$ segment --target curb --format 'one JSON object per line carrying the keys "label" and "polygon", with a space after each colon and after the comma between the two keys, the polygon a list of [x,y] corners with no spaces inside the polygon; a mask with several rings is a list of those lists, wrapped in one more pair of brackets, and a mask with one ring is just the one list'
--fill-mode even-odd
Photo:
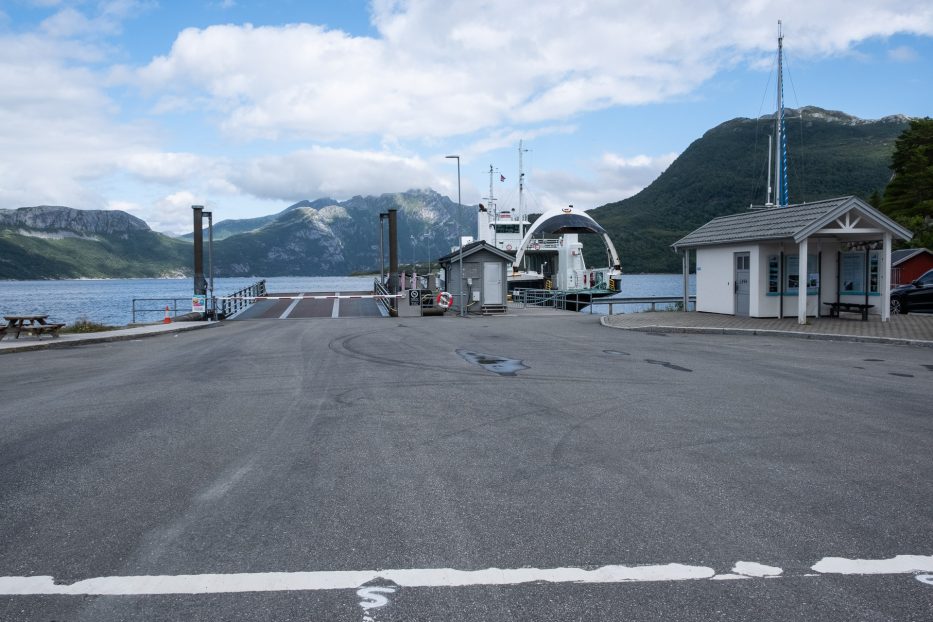
{"label": "curb", "polygon": [[0,355],[24,352],[74,347],[84,345],[133,340],[208,328],[219,326],[221,322],[201,322],[188,325],[175,327],[169,330],[162,330],[150,332],[146,332],[115,334],[110,334],[106,332],[96,333],[91,336],[75,339],[63,340],[56,338],[45,341],[38,341],[22,344],[17,344],[12,347],[0,348]]}
{"label": "curb", "polygon": [[665,333],[702,334],[747,335],[782,337],[828,341],[835,341],[900,345],[920,347],[933,347],[933,341],[887,337],[862,336],[825,333],[812,333],[763,329],[718,328],[708,327],[691,327],[656,325],[649,325],[633,327],[623,326],[616,326],[608,323],[608,316],[603,316],[600,320],[601,325],[608,328],[638,332]]}

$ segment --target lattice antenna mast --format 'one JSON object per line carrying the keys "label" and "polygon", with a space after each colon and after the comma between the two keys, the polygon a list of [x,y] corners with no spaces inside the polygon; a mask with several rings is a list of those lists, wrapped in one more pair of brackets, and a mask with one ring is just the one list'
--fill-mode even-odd
{"label": "lattice antenna mast", "polygon": [[777,101],[775,117],[775,129],[774,188],[775,202],[778,207],[783,207],[789,204],[789,196],[787,174],[787,148],[785,118],[783,95],[783,42],[782,23],[779,19],[778,26],[777,91]]}

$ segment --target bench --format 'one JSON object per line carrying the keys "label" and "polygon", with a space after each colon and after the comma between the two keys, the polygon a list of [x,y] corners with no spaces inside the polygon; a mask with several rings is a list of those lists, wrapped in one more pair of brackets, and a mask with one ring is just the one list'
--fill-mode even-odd
{"label": "bench", "polygon": [[858,303],[838,302],[825,302],[822,304],[829,306],[830,316],[838,318],[840,311],[860,313],[862,321],[867,321],[869,309],[873,308],[874,305]]}
{"label": "bench", "polygon": [[12,334],[18,339],[23,332],[28,333],[38,338],[43,334],[49,334],[55,337],[59,337],[59,331],[66,326],[64,323],[50,323],[46,322],[47,315],[12,315],[3,317],[8,321],[6,325],[0,327],[0,340],[7,334]]}
{"label": "bench", "polygon": [[46,324],[34,325],[25,329],[32,333],[34,336],[38,337],[43,334],[50,334],[54,337],[59,337],[59,331],[66,326],[64,323],[56,324]]}

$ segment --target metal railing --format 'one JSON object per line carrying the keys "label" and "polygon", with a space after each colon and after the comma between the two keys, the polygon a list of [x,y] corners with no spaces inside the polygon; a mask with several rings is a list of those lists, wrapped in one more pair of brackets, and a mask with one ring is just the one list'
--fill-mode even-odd
{"label": "metal railing", "polygon": [[[613,315],[614,307],[629,305],[643,305],[650,306],[650,311],[656,311],[659,303],[682,308],[683,302],[683,296],[604,297],[594,298],[590,301],[581,300],[581,295],[587,295],[585,291],[574,292],[540,289],[515,288],[512,293],[512,301],[526,306],[547,307],[563,310],[574,307],[588,306],[590,315],[595,313],[594,306],[607,306],[609,315]],[[695,310],[696,296],[688,296],[688,307],[692,304]]]}
{"label": "metal railing", "polygon": [[[267,295],[265,278],[227,296],[219,298],[220,301],[219,314],[221,318],[226,318],[238,313],[254,303],[256,298]],[[214,308],[217,308],[215,300]]]}
{"label": "metal railing", "polygon": [[[594,314],[593,306],[608,306],[608,315],[613,315],[613,306],[624,305],[650,305],[650,311],[657,311],[657,304],[664,304],[668,305],[668,310],[673,310],[669,307],[674,307],[674,310],[683,310],[683,296],[654,296],[652,297],[600,298],[593,300],[589,306],[589,313]],[[688,311],[691,302],[695,310],[696,296],[688,296]]]}
{"label": "metal railing", "polygon": [[[137,324],[137,314],[156,313],[164,314],[168,308],[170,317],[177,317],[179,314],[178,300],[184,301],[182,309],[188,309],[182,312],[186,313],[190,311],[191,297],[184,298],[132,298],[132,323]],[[138,305],[146,305],[151,303],[159,305],[150,308]]]}

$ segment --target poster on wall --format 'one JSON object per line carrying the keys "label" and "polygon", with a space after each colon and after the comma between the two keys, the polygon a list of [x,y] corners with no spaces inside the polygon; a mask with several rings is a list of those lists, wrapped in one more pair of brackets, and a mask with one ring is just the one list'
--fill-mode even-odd
{"label": "poster on wall", "polygon": [[864,253],[843,253],[841,257],[841,292],[859,292],[863,291],[864,276],[864,265],[865,257]]}

